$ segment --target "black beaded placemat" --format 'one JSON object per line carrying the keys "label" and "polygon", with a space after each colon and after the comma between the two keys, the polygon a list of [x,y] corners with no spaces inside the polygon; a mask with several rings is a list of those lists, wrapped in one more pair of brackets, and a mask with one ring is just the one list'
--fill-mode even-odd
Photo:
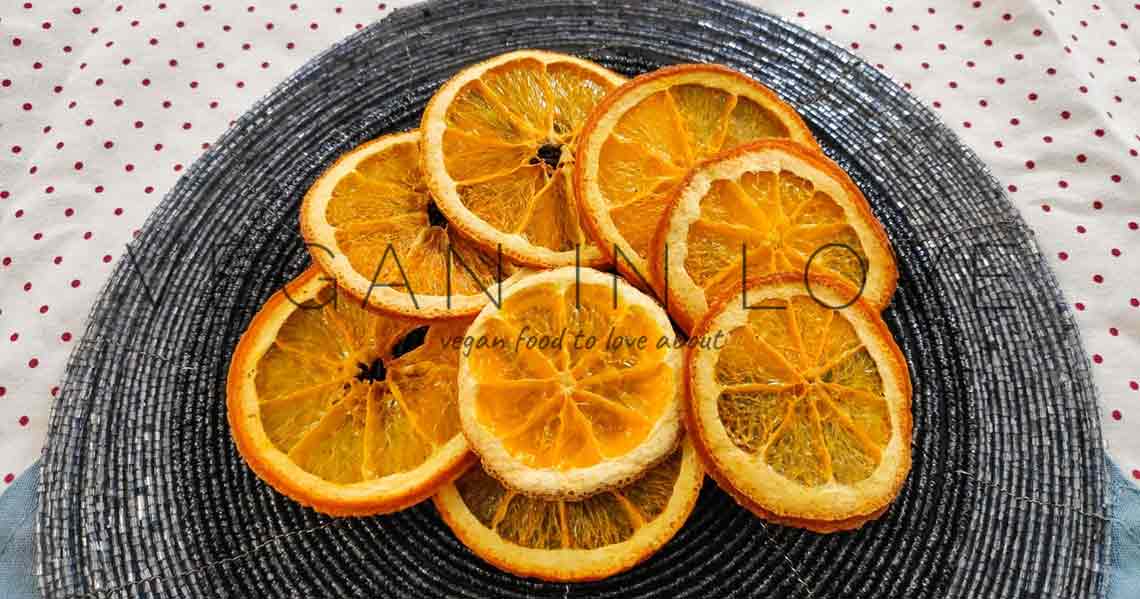
{"label": "black beaded placemat", "polygon": [[[565,597],[835,597],[1086,598],[1100,595],[1107,552],[1106,479],[1095,393],[1075,323],[1030,231],[984,166],[929,110],[874,68],[813,34],[748,7],[728,1],[441,0],[398,11],[316,57],[249,111],[186,173],[149,219],[105,287],[71,360],[55,407],[44,457],[38,548],[39,573],[46,597]],[[456,69],[487,56],[526,46],[573,52],[630,75],[675,62],[721,62],[749,74],[773,88],[801,112],[825,148],[857,181],[886,227],[899,258],[900,286],[886,318],[907,357],[914,382],[914,467],[902,494],[884,518],[855,532],[824,536],[765,523],[741,510],[709,480],[689,523],[659,554],[627,573],[593,584],[549,584],[510,576],[480,562],[455,539],[428,502],[392,516],[333,520],[301,507],[262,484],[239,458],[226,427],[224,383],[231,351],[259,305],[309,262],[297,231],[299,203],[308,185],[338,155],[374,136],[414,126],[431,93]]]}

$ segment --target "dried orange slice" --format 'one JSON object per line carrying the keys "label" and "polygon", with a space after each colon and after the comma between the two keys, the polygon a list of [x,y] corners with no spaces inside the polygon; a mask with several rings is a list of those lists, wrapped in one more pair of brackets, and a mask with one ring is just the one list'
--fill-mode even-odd
{"label": "dried orange slice", "polygon": [[485,251],[459,235],[438,209],[425,184],[419,166],[419,131],[410,131],[376,138],[343,155],[312,184],[301,207],[301,231],[313,259],[352,297],[384,312],[426,319],[471,316],[498,294],[500,281],[505,289],[518,269],[495,251]]}
{"label": "dried orange slice", "polygon": [[[761,138],[784,137],[815,145],[813,136],[795,111],[767,88],[740,73],[722,66],[701,64],[666,67],[635,78],[613,92],[594,110],[582,131],[578,146],[575,190],[584,227],[602,251],[634,283],[651,276],[647,262],[651,240],[671,192],[694,164],[715,154]],[[615,256],[615,247],[624,257]]]}
{"label": "dried orange slice", "polygon": [[650,253],[655,288],[668,294],[669,311],[686,331],[708,311],[708,298],[720,287],[739,283],[742,278],[780,272],[819,274],[839,278],[855,286],[870,306],[880,310],[887,306],[896,287],[897,271],[893,253],[883,227],[874,217],[864,196],[841,168],[816,151],[792,141],[775,139],[756,142],[718,155],[695,168],[676,191],[660,223]]}
{"label": "dried orange slice", "polygon": [[680,437],[681,351],[673,342],[673,329],[664,310],[649,297],[617,277],[586,268],[566,267],[525,277],[505,292],[501,309],[488,304],[467,331],[472,343],[471,351],[460,358],[459,412],[462,430],[490,473],[515,489],[534,496],[553,498],[580,498],[621,485],[638,476],[669,454]]}
{"label": "dried orange slice", "polygon": [[911,466],[911,387],[906,362],[877,310],[859,299],[845,307],[854,290],[839,280],[811,276],[806,286],[802,276],[787,273],[754,279],[719,298],[693,335],[712,342],[691,345],[686,364],[688,429],[712,477],[740,503],[765,519],[822,532],[853,529],[882,514],[898,493]]}
{"label": "dried orange slice", "polygon": [[499,568],[517,575],[563,582],[577,582],[601,579],[627,570],[652,555],[673,537],[686,520],[698,497],[703,480],[703,472],[691,443],[685,440],[671,455],[636,480],[617,489],[578,501],[535,499],[509,489],[477,465],[470,469],[452,484],[442,487],[433,500],[444,520],[460,540],[479,557]]}
{"label": "dried orange slice", "polygon": [[462,231],[491,251],[500,246],[504,254],[523,264],[544,267],[575,265],[576,248],[580,247],[579,264],[595,265],[603,259],[581,230],[571,185],[577,135],[588,114],[605,94],[625,81],[623,77],[591,62],[563,54],[533,50],[523,50],[500,55],[460,71],[438,90],[423,113],[421,128],[424,133],[422,158],[428,185],[444,214]]}
{"label": "dried orange slice", "polygon": [[395,511],[424,499],[457,475],[474,460],[460,431],[456,403],[457,348],[443,341],[460,337],[469,321],[451,320],[421,326],[415,321],[379,315],[361,308],[357,302],[337,295],[337,287],[314,266],[269,299],[244,332],[231,361],[227,384],[228,419],[239,452],[257,475],[281,493],[320,512],[336,515],[366,515]]}

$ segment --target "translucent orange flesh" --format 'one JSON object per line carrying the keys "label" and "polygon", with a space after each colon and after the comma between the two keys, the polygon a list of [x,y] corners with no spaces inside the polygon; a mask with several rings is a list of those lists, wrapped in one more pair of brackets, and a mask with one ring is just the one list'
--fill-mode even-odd
{"label": "translucent orange flesh", "polygon": [[532,59],[520,59],[495,67],[461,88],[447,109],[442,146],[446,170],[457,183],[457,191],[464,206],[500,232],[522,235],[532,245],[555,251],[568,251],[586,241],[580,228],[570,175],[577,136],[589,112],[614,85],[595,74],[571,63],[545,63]]}
{"label": "translucent orange flesh", "polygon": [[479,337],[499,344],[473,350],[470,359],[470,374],[478,383],[475,399],[476,417],[513,456],[532,467],[566,469],[586,467],[626,453],[643,441],[672,399],[675,387],[674,374],[663,362],[669,348],[656,346],[659,339],[666,334],[642,307],[621,301],[615,306],[610,286],[583,283],[562,288],[551,284],[531,287],[509,296],[496,316],[487,321]]}
{"label": "translucent orange flesh", "polygon": [[747,172],[738,180],[716,180],[700,202],[699,218],[690,225],[686,240],[688,250],[683,267],[698,286],[708,292],[740,279],[742,271],[750,276],[781,272],[801,272],[810,261],[810,275],[825,275],[845,280],[857,288],[861,287],[868,265],[866,253],[855,231],[848,223],[843,209],[828,195],[815,189],[811,182],[787,171],[775,172]]}
{"label": "translucent orange flesh", "polygon": [[602,493],[581,501],[550,501],[533,498],[511,491],[477,465],[458,479],[455,484],[462,500],[468,509],[483,526],[493,530],[505,541],[528,548],[551,549],[595,549],[627,540],[641,527],[657,518],[665,509],[673,494],[681,466],[681,451],[679,448],[672,456],[650,470],[635,482],[616,490]]}
{"label": "translucent orange flesh", "polygon": [[748,322],[730,333],[715,366],[715,379],[723,388],[717,399],[718,415],[733,443],[744,451],[757,456],[782,475],[808,488],[834,481],[843,485],[867,479],[878,465],[892,434],[890,415],[879,370],[853,328],[840,312],[826,308],[805,295],[786,300],[766,300],[757,304],[769,309],[751,310]]}
{"label": "translucent orange flesh", "polygon": [[393,350],[409,348],[420,334],[415,323],[381,316],[363,310],[355,300],[336,296],[332,287],[325,287],[313,298],[294,310],[282,325],[271,348],[259,359],[255,381],[262,425],[271,442],[307,472],[334,483],[353,483],[411,470],[420,465],[459,432],[456,380],[459,353],[442,341],[462,334],[469,321],[429,325],[421,345],[397,357]]}
{"label": "translucent orange flesh", "polygon": [[495,252],[485,252],[455,232],[435,206],[425,187],[419,166],[419,146],[415,141],[393,145],[364,159],[335,185],[324,217],[335,230],[336,248],[315,248],[317,252],[339,250],[347,257],[353,270],[379,286],[388,285],[400,291],[410,286],[411,293],[426,296],[448,295],[448,270],[450,261],[450,294],[459,296],[482,294],[484,289],[493,289],[495,282],[510,275],[515,268],[508,262],[499,260]]}
{"label": "translucent orange flesh", "polygon": [[789,136],[789,131],[777,115],[749,99],[712,87],[696,84],[674,86],[648,96],[619,117],[612,132],[602,145],[598,159],[598,181],[611,218],[620,233],[641,257],[648,256],[651,240],[670,193],[694,164],[715,154],[761,138]]}

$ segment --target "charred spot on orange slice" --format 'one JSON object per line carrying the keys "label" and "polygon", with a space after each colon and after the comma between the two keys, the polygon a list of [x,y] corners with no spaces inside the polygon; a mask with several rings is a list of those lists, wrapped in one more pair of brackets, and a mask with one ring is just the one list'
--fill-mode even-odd
{"label": "charred spot on orange slice", "polygon": [[446,228],[449,223],[434,201],[434,200],[427,202],[426,210],[429,226]]}
{"label": "charred spot on orange slice", "polygon": [[536,165],[542,163],[552,169],[558,167],[560,163],[562,152],[562,145],[548,142],[541,145],[536,151],[535,156],[530,159],[529,164]]}

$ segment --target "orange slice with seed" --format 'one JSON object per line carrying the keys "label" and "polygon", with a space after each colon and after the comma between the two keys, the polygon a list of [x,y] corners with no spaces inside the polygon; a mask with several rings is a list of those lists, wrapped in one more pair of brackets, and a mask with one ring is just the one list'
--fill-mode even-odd
{"label": "orange slice with seed", "polygon": [[529,495],[550,498],[580,498],[627,483],[669,454],[680,436],[680,371],[682,352],[673,343],[673,328],[664,310],[649,297],[618,278],[587,268],[567,267],[525,277],[504,294],[502,306],[487,305],[467,332],[475,347],[460,359],[459,413],[463,431],[489,472],[511,487]]}
{"label": "orange slice with seed", "polygon": [[740,503],[764,519],[821,532],[854,529],[882,514],[898,494],[911,465],[911,387],[906,361],[876,309],[859,300],[848,303],[854,290],[842,281],[815,276],[806,283],[801,275],[783,274],[757,278],[722,295],[693,333],[698,337],[720,334],[721,344],[692,344],[686,360],[688,428],[710,474]]}
{"label": "orange slice with seed", "polygon": [[493,250],[487,252],[459,234],[455,226],[446,219],[427,190],[419,166],[420,136],[418,130],[382,136],[344,154],[316,180],[306,195],[301,210],[301,231],[313,259],[353,298],[383,312],[425,319],[472,316],[507,286],[517,277],[518,268]]}
{"label": "orange slice with seed", "polygon": [[439,89],[425,109],[421,124],[424,135],[422,159],[428,187],[451,222],[489,251],[501,248],[503,253],[520,263],[541,267],[600,264],[602,257],[582,233],[572,190],[575,148],[581,127],[593,107],[626,79],[592,62],[567,55],[537,50],[523,50],[500,55],[460,71]]}
{"label": "orange slice with seed", "polygon": [[281,493],[320,512],[335,515],[367,515],[394,511],[421,501],[464,470],[473,460],[459,427],[456,380],[459,350],[445,341],[462,335],[470,320],[453,320],[424,325],[416,321],[379,315],[361,308],[357,302],[337,296],[337,287],[314,266],[273,296],[259,311],[243,335],[232,358],[227,383],[227,405],[231,434],[244,460],[258,476]]}

